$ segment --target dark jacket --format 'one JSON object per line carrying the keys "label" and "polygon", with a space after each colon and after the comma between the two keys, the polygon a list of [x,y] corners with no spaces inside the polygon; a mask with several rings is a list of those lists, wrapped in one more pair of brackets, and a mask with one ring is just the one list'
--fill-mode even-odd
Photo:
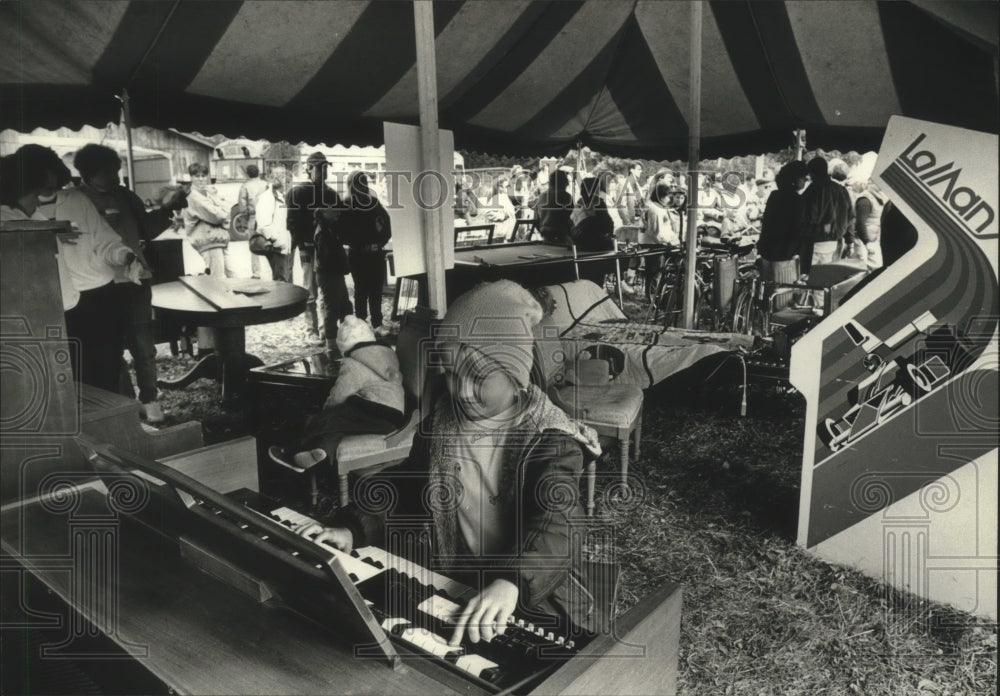
{"label": "dark jacket", "polygon": [[892,202],[888,202],[883,209],[880,222],[880,242],[883,258],[883,268],[887,267],[894,263],[916,245],[918,238],[918,234],[915,227]]}
{"label": "dark jacket", "polygon": [[570,231],[572,227],[571,218],[573,207],[571,200],[568,204],[552,200],[551,188],[540,196],[535,206],[535,217],[540,234],[544,241],[561,244],[568,243]]}
{"label": "dark jacket", "polygon": [[316,212],[320,210],[341,207],[341,200],[335,191],[325,184],[318,186],[311,182],[296,184],[286,197],[287,219],[287,228],[291,236],[293,247],[302,248],[312,248],[314,244],[314,235],[316,231],[317,221]]}
{"label": "dark jacket", "polygon": [[853,221],[853,209],[849,194],[845,188],[830,178],[826,178],[813,181],[802,195],[803,203],[803,233],[805,241],[813,243],[842,240],[845,236],[852,233],[850,227]]}
{"label": "dark jacket", "polygon": [[383,248],[391,239],[391,225],[389,215],[378,199],[366,186],[361,191],[356,181],[356,173],[349,178],[349,187],[351,197],[335,226],[340,239],[349,247],[350,258],[352,267],[371,261],[380,265],[385,255]]}
{"label": "dark jacket", "polygon": [[[508,579],[519,587],[519,606],[570,620],[576,627],[588,629],[608,608],[596,606],[581,564],[581,520],[585,520],[579,500],[579,485],[584,459],[580,443],[563,431],[546,428],[513,432],[508,437],[501,473],[501,495],[510,520],[510,550],[504,556],[476,557],[463,553],[464,545],[456,518],[462,492],[447,485],[458,476],[447,468],[452,463],[432,464],[435,439],[442,436],[429,419],[421,426],[408,459],[398,466],[363,480],[355,489],[355,503],[342,510],[334,521],[352,530],[355,548],[373,545],[410,558],[420,564],[430,568],[432,559],[441,559],[436,570],[457,579],[462,577],[461,568],[483,572],[484,585],[496,578]],[[407,537],[421,540],[419,548],[395,549],[393,541]]]}
{"label": "dark jacket", "polygon": [[559,244],[567,244],[572,227],[571,216],[574,208],[572,196],[567,189],[569,183],[568,174],[561,170],[556,170],[549,178],[549,186],[539,198],[535,204],[535,218],[537,222],[537,227],[544,241]]}
{"label": "dark jacket", "polygon": [[[576,245],[578,252],[591,252],[610,251],[614,249],[614,223],[606,208],[602,204],[595,209],[594,214],[580,220],[573,228],[570,235]],[[580,263],[579,272],[581,278],[592,281],[603,286],[605,274],[614,273],[615,264],[613,260],[609,261],[597,261]]]}
{"label": "dark jacket", "polygon": [[771,192],[767,201],[761,225],[761,233],[757,246],[760,255],[766,260],[772,262],[789,260],[799,252],[800,246],[803,204],[802,197],[792,189],[780,189]]}

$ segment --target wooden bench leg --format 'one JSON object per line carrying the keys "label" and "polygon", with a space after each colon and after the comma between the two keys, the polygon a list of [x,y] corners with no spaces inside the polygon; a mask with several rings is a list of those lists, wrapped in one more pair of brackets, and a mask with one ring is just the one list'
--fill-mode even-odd
{"label": "wooden bench leg", "polygon": [[627,477],[629,462],[629,457],[630,433],[626,432],[624,435],[619,437],[620,449],[621,480],[623,484],[627,484]]}
{"label": "wooden bench leg", "polygon": [[349,501],[349,484],[348,473],[339,475],[339,496],[340,506],[343,507],[347,506]]}
{"label": "wooden bench leg", "polygon": [[587,481],[587,498],[585,506],[587,516],[593,516],[595,504],[596,472],[596,459],[592,459],[587,465],[587,471],[586,475]]}
{"label": "wooden bench leg", "polygon": [[633,432],[634,434],[634,440],[633,461],[637,461],[640,456],[640,448],[642,429],[642,410],[640,409]]}

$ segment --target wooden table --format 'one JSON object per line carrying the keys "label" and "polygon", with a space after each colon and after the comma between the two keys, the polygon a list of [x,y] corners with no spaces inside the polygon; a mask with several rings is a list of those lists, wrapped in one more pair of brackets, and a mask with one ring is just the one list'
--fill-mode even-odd
{"label": "wooden table", "polygon": [[263,365],[263,361],[245,351],[245,327],[289,319],[304,311],[308,293],[306,289],[285,282],[250,279],[234,279],[216,280],[206,276],[185,276],[177,281],[153,286],[152,304],[158,315],[164,315],[183,324],[210,328],[215,334],[215,352],[203,358],[186,374],[175,380],[159,380],[159,387],[171,389],[184,388],[197,378],[210,377],[222,383],[222,404],[227,407],[237,405],[243,395],[248,369]]}

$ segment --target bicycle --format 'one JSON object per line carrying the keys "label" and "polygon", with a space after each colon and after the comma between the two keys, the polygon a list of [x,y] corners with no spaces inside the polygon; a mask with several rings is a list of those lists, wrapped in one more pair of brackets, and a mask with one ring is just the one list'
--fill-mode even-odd
{"label": "bicycle", "polygon": [[[753,243],[742,237],[735,238],[713,245],[708,242],[698,255],[694,278],[694,328],[699,330],[726,331],[732,326],[733,291],[736,280],[747,273],[752,264],[740,261],[748,256],[753,250]],[[677,251],[667,257],[658,277],[653,301],[647,311],[646,322],[655,323],[662,312],[665,328],[680,326],[683,318],[684,278],[685,259],[682,252]]]}
{"label": "bicycle", "polygon": [[768,332],[770,309],[770,304],[764,283],[757,269],[753,268],[746,276],[737,279],[737,290],[733,305],[732,324],[733,332],[747,335],[766,336]]}
{"label": "bicycle", "polygon": [[[757,267],[753,267],[748,273],[738,278],[733,314],[733,331],[747,335],[767,337],[774,334],[772,317],[776,312],[789,307],[799,310],[814,310],[816,306],[814,297],[803,285],[801,290],[793,283],[777,283],[772,280],[763,280]],[[798,277],[797,269],[793,274]]]}

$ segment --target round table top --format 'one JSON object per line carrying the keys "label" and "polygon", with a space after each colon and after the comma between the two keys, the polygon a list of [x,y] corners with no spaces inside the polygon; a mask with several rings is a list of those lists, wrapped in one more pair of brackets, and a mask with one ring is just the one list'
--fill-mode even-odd
{"label": "round table top", "polygon": [[157,311],[201,326],[212,327],[237,327],[270,323],[291,318],[303,312],[305,308],[308,292],[305,288],[282,281],[232,278],[220,281],[225,286],[221,292],[230,292],[238,288],[246,288],[254,294],[232,293],[239,301],[248,301],[261,307],[221,311],[179,280],[152,286],[152,305]]}

